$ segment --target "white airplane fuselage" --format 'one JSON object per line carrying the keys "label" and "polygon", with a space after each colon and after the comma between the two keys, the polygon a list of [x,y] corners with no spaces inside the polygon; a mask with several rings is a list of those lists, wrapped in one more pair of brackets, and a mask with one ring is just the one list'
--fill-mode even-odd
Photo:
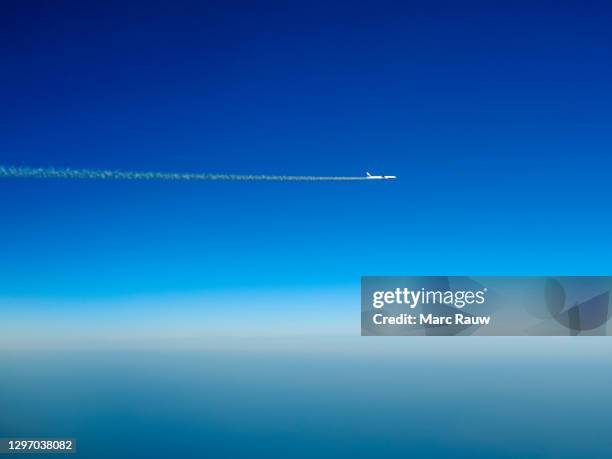
{"label": "white airplane fuselage", "polygon": [[369,172],[365,174],[367,179],[387,180],[392,180],[397,178],[396,176],[390,175],[383,175],[377,176],[371,175]]}

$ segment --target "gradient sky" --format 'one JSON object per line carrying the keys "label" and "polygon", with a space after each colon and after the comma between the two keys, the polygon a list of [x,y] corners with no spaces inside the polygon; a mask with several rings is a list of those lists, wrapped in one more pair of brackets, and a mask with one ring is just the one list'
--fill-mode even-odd
{"label": "gradient sky", "polygon": [[358,311],[358,283],[361,275],[610,274],[612,221],[609,186],[612,112],[611,7],[608,2],[373,2],[256,2],[109,2],[100,7],[78,2],[3,4],[0,33],[3,45],[0,93],[0,165],[251,174],[329,175],[398,174],[396,182],[316,183],[203,183],[0,180],[2,262],[0,266],[0,298],[6,300],[72,304],[79,301],[98,302],[135,296],[251,294],[260,291],[259,302],[278,291],[344,293]]}
{"label": "gradient sky", "polygon": [[316,175],[395,174],[395,182],[315,183],[65,181],[0,179],[0,431],[6,436],[76,437],[81,456],[89,458],[182,457],[373,457],[542,458],[611,457],[610,398],[612,348],[605,337],[476,337],[470,338],[360,337],[359,283],[361,275],[610,275],[612,220],[609,183],[612,146],[612,4],[608,1],[237,2],[123,1],[3,1],[0,25],[0,165],[210,173]]}

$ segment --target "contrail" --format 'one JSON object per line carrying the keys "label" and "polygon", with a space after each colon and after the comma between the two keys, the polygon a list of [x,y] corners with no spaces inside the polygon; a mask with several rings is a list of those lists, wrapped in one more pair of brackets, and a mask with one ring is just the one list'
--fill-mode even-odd
{"label": "contrail", "polygon": [[0,178],[28,178],[51,179],[75,179],[98,180],[152,180],[185,181],[227,180],[238,181],[356,181],[367,180],[369,177],[333,176],[301,176],[279,175],[244,175],[224,174],[190,173],[146,172],[78,169],[70,169],[15,167],[8,167],[0,166]]}

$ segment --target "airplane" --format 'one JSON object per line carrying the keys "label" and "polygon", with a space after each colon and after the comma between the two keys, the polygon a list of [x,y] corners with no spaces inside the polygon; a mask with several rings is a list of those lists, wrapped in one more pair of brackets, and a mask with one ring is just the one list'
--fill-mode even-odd
{"label": "airplane", "polygon": [[372,175],[368,172],[366,172],[366,178],[369,179],[377,179],[386,180],[395,179],[398,177],[394,176],[384,176],[386,175],[374,176]]}

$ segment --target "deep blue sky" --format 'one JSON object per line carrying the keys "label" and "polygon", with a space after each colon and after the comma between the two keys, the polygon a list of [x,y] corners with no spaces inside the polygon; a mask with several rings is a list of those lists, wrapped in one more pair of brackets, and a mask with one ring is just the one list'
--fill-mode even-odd
{"label": "deep blue sky", "polygon": [[397,182],[319,183],[174,183],[5,180],[0,182],[2,262],[0,266],[0,297],[90,298],[251,288],[358,288],[359,276],[368,274],[610,274],[612,220],[609,183],[612,145],[612,35],[609,2],[401,2],[397,4],[378,2],[232,2],[108,2],[95,6],[87,2],[4,3],[0,22],[0,165],[251,174],[359,175],[369,172],[399,175]]}

